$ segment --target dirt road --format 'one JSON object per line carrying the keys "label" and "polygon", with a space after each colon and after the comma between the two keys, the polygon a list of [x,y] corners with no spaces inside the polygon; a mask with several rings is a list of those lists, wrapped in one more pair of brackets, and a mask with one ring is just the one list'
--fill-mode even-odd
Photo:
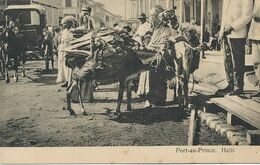
{"label": "dirt road", "polygon": [[[15,83],[11,78],[11,84],[6,84],[2,77],[0,77],[0,146],[136,146],[173,145],[187,145],[187,136],[189,120],[188,116],[184,116],[178,113],[178,108],[174,105],[163,107],[156,107],[149,109],[143,109],[144,102],[137,97],[133,92],[134,101],[133,106],[134,112],[125,112],[126,104],[122,104],[122,116],[116,120],[110,120],[108,112],[115,109],[116,105],[117,91],[117,84],[99,85],[99,91],[95,93],[95,103],[84,105],[91,114],[87,116],[70,117],[68,111],[64,110],[65,104],[65,89],[60,87],[60,84],[55,84],[56,74],[57,70],[47,74],[43,71],[42,67],[44,66],[42,61],[31,61],[27,63],[26,70],[27,77],[19,77],[19,82]],[[200,135],[200,145],[208,145],[227,144],[227,140],[211,131],[203,126]],[[77,104],[72,106],[77,110]]]}

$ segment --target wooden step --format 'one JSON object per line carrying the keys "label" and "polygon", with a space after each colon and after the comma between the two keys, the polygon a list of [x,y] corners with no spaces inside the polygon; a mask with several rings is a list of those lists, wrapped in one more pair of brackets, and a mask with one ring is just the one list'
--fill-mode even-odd
{"label": "wooden step", "polygon": [[231,119],[231,115],[233,115],[242,120],[246,122],[254,127],[258,129],[260,129],[260,113],[253,108],[248,107],[245,101],[244,103],[242,98],[242,100],[238,103],[228,98],[213,98],[209,100],[229,112],[228,113],[229,119]]}
{"label": "wooden step", "polygon": [[260,145],[260,130],[251,130],[247,131],[247,140],[250,145]]}
{"label": "wooden step", "polygon": [[235,102],[240,105],[241,104],[247,108],[249,108],[251,110],[255,111],[255,112],[260,114],[260,104],[255,101],[251,99],[243,99],[237,96],[225,96],[225,98],[229,99]]}

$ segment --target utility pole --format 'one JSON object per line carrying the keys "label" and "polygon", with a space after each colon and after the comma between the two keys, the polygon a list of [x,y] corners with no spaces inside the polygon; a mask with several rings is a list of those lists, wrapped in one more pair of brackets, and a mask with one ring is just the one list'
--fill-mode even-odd
{"label": "utility pole", "polygon": [[180,23],[183,23],[184,21],[184,0],[180,0]]}
{"label": "utility pole", "polygon": [[[204,17],[205,13],[205,1],[207,0],[201,0],[201,34],[200,43],[203,44],[204,33],[205,27],[205,15]],[[205,59],[203,58],[205,58],[205,53],[203,49],[201,52],[201,58]]]}
{"label": "utility pole", "polygon": [[126,22],[127,13],[126,9],[127,3],[126,5],[127,1],[128,0],[125,0],[125,20]]}
{"label": "utility pole", "polygon": [[54,0],[52,0],[52,28],[54,25]]}

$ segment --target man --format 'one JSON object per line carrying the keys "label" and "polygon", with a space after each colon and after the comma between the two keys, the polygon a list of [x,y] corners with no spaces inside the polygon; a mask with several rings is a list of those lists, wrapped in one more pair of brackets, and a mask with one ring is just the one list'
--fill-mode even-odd
{"label": "man", "polygon": [[260,97],[260,29],[260,1],[258,0],[256,0],[254,5],[253,16],[251,23],[250,29],[249,31],[248,38],[251,39],[252,43],[252,53],[254,56],[254,65],[256,76],[258,80],[258,90],[250,96],[253,97]]}
{"label": "man", "polygon": [[80,16],[80,18],[79,22],[80,26],[85,26],[85,30],[88,32],[94,30],[94,22],[92,16],[91,18],[91,13],[92,9],[90,7],[84,6],[82,8],[82,13],[81,11],[79,18]]}
{"label": "man", "polygon": [[224,35],[227,36],[228,47],[230,48],[230,53],[225,51],[225,68],[228,85],[225,89],[218,90],[219,93],[228,93],[231,95],[239,95],[243,93],[244,79],[245,52],[245,47],[248,29],[248,24],[252,18],[253,4],[253,0],[225,0],[223,6],[223,15],[220,33],[222,39]]}
{"label": "man", "polygon": [[140,24],[136,32],[133,37],[133,39],[140,43],[143,47],[146,47],[148,44],[150,40],[152,33],[153,29],[151,28],[151,24],[146,21],[147,17],[146,17],[145,13],[142,13],[138,18],[140,22]]}
{"label": "man", "polygon": [[119,26],[118,22],[114,22],[113,25],[115,31],[120,32],[123,28]]}

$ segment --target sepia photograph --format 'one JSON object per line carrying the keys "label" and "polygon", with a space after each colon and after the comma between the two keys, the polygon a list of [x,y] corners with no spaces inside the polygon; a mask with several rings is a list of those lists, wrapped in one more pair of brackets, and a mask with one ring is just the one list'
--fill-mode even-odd
{"label": "sepia photograph", "polygon": [[[180,162],[184,163],[207,162],[260,163],[260,0],[0,0],[0,163],[16,163],[20,161],[24,163],[45,162],[38,156],[48,155],[51,164],[63,161],[70,163],[103,163],[109,160],[110,163],[169,163]],[[77,157],[82,157],[81,162]]]}

